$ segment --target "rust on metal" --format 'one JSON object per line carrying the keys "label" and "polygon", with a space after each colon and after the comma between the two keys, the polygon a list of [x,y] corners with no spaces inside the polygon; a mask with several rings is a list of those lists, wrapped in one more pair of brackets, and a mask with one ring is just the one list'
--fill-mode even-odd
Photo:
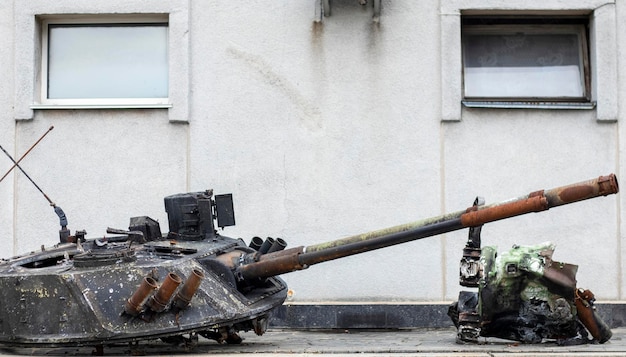
{"label": "rust on metal", "polygon": [[172,296],[182,281],[182,280],[177,274],[173,273],[168,273],[164,281],[149,301],[149,306],[153,311],[158,312],[162,312],[166,307]]}
{"label": "rust on metal", "polygon": [[590,290],[577,289],[575,293],[575,303],[580,321],[582,322],[594,338],[598,339],[600,335],[600,329],[594,321],[593,314],[589,301],[595,298],[594,297]]}
{"label": "rust on metal", "polygon": [[578,269],[578,266],[572,264],[557,262],[552,262],[546,266],[542,275],[547,279],[561,286],[567,287],[572,289],[576,289],[576,284],[577,282],[575,277]]}
{"label": "rust on metal", "polygon": [[476,211],[467,212],[461,216],[461,221],[464,227],[469,227],[478,226],[490,222],[523,214],[542,211],[548,209],[547,200],[542,196],[535,196],[527,199],[484,208]]}
{"label": "rust on metal", "polygon": [[550,207],[571,203],[599,196],[604,196],[616,193],[619,191],[619,187],[616,175],[612,174],[607,176],[601,176],[596,179],[557,188],[545,192],[545,194],[550,203]]}
{"label": "rust on metal", "polygon": [[192,272],[185,282],[177,295],[175,299],[174,304],[177,308],[182,309],[186,308],[190,304],[191,300],[195,294],[199,287],[204,277],[204,273],[198,269],[193,269]]}
{"label": "rust on metal", "polygon": [[577,186],[575,187],[569,187],[564,189],[559,193],[558,197],[564,202],[571,202],[576,201],[582,198],[590,196],[594,192],[593,187],[589,186]]}
{"label": "rust on metal", "polygon": [[157,289],[157,284],[155,280],[150,277],[145,277],[142,281],[140,285],[133,295],[127,301],[124,311],[128,314],[132,316],[137,316],[141,311],[145,302],[153,291]]}
{"label": "rust on metal", "polygon": [[[216,259],[227,262],[227,266],[240,265],[237,269],[242,278],[247,279],[272,276],[306,268],[311,265],[369,251],[470,227],[476,227],[486,223],[534,212],[540,212],[556,206],[618,192],[617,178],[612,173],[611,175],[548,190],[539,190],[505,202],[488,205],[475,205],[465,210],[395,226],[305,247],[301,254],[287,249],[278,255],[270,254],[263,255],[257,260],[247,258],[238,253],[234,256],[221,256]],[[565,199],[558,197],[565,192]]]}
{"label": "rust on metal", "polygon": [[299,256],[303,251],[304,247],[297,247],[273,253],[267,254],[260,257],[259,261],[251,264],[240,266],[238,270],[244,279],[256,277],[265,277],[278,275],[288,271],[301,270],[305,268],[299,261]]}
{"label": "rust on metal", "polygon": [[600,176],[598,179],[598,184],[600,188],[599,194],[605,196],[611,194],[617,193],[619,191],[619,187],[617,179],[615,174],[611,174],[607,176]]}
{"label": "rust on metal", "polygon": [[606,342],[612,337],[612,333],[604,321],[598,316],[594,306],[595,298],[594,294],[589,290],[585,290],[578,288],[575,293],[575,304],[578,314],[579,319],[595,339],[602,343]]}
{"label": "rust on metal", "polygon": [[[128,230],[117,230],[112,234],[121,234],[105,239],[83,239],[86,234],[77,232],[72,243],[64,214],[57,213],[62,223],[61,244],[0,262],[0,299],[7,307],[4,315],[0,314],[4,327],[0,331],[0,344],[15,346],[74,345],[79,346],[133,342],[155,338],[180,345],[198,336],[233,343],[241,342],[236,331],[264,332],[272,310],[282,305],[289,295],[287,285],[278,275],[306,268],[311,265],[471,227],[461,264],[460,278],[467,282],[464,286],[478,286],[487,296],[500,297],[503,290],[510,298],[501,307],[506,309],[518,303],[520,295],[509,289],[526,270],[536,278],[525,296],[548,298],[547,303],[525,300],[525,310],[514,310],[513,317],[535,310],[539,322],[547,316],[556,315],[558,327],[570,322],[575,310],[568,315],[555,314],[548,311],[553,305],[566,312],[565,299],[552,299],[553,292],[540,288],[548,282],[552,288],[566,286],[568,302],[573,305],[575,277],[567,266],[554,265],[544,272],[544,258],[551,258],[551,246],[518,250],[497,269],[495,249],[480,248],[480,228],[486,223],[581,200],[618,192],[618,184],[613,174],[585,182],[549,190],[539,191],[504,202],[488,205],[480,198],[468,209],[318,244],[264,253],[259,237],[249,246],[242,240],[221,236],[214,223],[224,213],[232,219],[232,203],[221,209],[210,190],[177,194],[164,197],[170,232],[163,236],[157,221],[146,216],[132,217]],[[498,336],[532,342],[523,336],[502,334],[500,330],[524,331],[497,314],[511,310],[494,310],[493,300],[487,300],[480,315],[471,310],[478,299],[470,293],[464,301],[467,306],[458,313],[460,322],[469,325],[469,336]],[[483,279],[498,276],[492,272],[503,272],[502,291],[499,284],[482,285]],[[601,326],[599,336],[605,340],[610,338],[610,331]],[[156,280],[159,271],[169,272],[159,287]],[[278,237],[275,249],[284,249],[287,243]],[[134,231],[141,232],[144,239],[136,241]]]}

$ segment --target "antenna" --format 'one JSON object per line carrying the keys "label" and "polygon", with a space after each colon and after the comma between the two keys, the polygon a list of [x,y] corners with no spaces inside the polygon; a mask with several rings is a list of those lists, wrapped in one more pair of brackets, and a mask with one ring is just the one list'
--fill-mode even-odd
{"label": "antenna", "polygon": [[[0,178],[0,183],[15,167],[19,167],[19,164],[30,152],[51,130],[53,130],[54,126],[51,126],[26,152],[16,161],[3,149],[2,149],[9,158],[13,161],[14,165]],[[32,180],[30,181],[34,183]],[[24,173],[23,169],[22,172]]]}
{"label": "antenna", "polygon": [[70,232],[67,228],[68,223],[67,218],[63,210],[53,202],[24,170],[19,164],[20,161],[25,158],[36,145],[55,127],[51,126],[20,158],[19,160],[15,161],[11,155],[0,145],[0,150],[2,150],[6,155],[14,164],[4,176],[0,179],[0,183],[16,166],[25,176],[37,189],[44,197],[54,209],[55,212],[59,218],[60,222],[61,230],[60,229],[61,241],[65,236],[66,242]]}
{"label": "antenna", "polygon": [[0,144],[0,150],[2,150],[9,158],[14,163],[14,167],[16,167],[24,174],[26,178],[31,181],[31,182],[43,195],[50,204],[51,206],[55,206],[55,205],[51,200],[26,172],[23,169]]}

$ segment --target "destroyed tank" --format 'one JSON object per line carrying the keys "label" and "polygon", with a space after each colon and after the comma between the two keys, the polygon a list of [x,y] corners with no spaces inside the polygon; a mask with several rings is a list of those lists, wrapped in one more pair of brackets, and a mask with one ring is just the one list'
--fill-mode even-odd
{"label": "destroyed tank", "polygon": [[[612,174],[587,181],[543,191],[534,192],[505,202],[488,205],[478,201],[466,210],[315,245],[285,249],[286,243],[282,238],[252,238],[250,243],[221,235],[216,228],[235,224],[231,195],[213,195],[211,190],[172,195],[165,198],[165,209],[168,216],[169,232],[163,235],[158,222],[146,216],[131,218],[128,229],[108,229],[110,236],[87,240],[84,230],[70,234],[65,216],[60,208],[53,205],[61,220],[60,243],[31,253],[1,260],[0,267],[0,344],[17,347],[102,346],[160,338],[168,342],[192,341],[200,336],[230,343],[241,342],[237,332],[252,330],[260,335],[266,331],[271,313],[286,300],[288,288],[279,275],[306,268],[319,263],[465,228],[477,229],[486,223],[618,192],[617,178]],[[484,287],[485,276],[478,271],[490,271],[483,265],[488,262],[480,253],[480,246],[474,241],[464,255],[463,269],[466,279]],[[475,303],[465,302],[466,309],[456,309],[456,321],[466,332],[470,324],[475,336],[481,335],[480,329],[484,322]],[[576,288],[570,282],[558,285],[567,305],[566,309],[578,316],[573,301]],[[552,270],[559,271],[560,265],[553,265]],[[592,307],[592,298],[585,301]]]}

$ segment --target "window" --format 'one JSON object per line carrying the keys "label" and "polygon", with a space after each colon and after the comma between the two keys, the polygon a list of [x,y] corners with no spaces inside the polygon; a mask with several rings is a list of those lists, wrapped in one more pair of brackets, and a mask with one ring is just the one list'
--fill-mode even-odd
{"label": "window", "polygon": [[109,19],[105,18],[47,19],[42,22],[42,54],[41,103],[51,105],[155,106],[168,104],[168,25],[166,17],[154,17]]}
{"label": "window", "polygon": [[[442,85],[440,110],[442,121],[460,121],[467,112],[466,107],[499,108],[525,108],[542,110],[557,109],[594,109],[589,115],[595,115],[597,121],[610,122],[616,121],[618,117],[618,74],[617,35],[618,13],[615,0],[552,0],[507,2],[505,10],[500,2],[489,0],[455,0],[453,1],[440,1],[441,47],[441,66],[440,75]],[[582,55],[588,57],[588,62],[583,62],[585,69],[585,93],[583,99],[564,98],[561,102],[558,98],[531,98],[532,101],[526,101],[522,98],[514,98],[509,102],[498,102],[499,98],[478,98],[466,97],[464,86],[463,45],[462,39],[465,32],[473,26],[496,26],[494,25],[537,27],[548,30],[565,25],[585,28],[582,46],[589,48],[582,51]]]}
{"label": "window", "polygon": [[462,20],[463,103],[468,106],[497,106],[503,104],[509,108],[517,103],[525,105],[529,102],[540,103],[544,105],[590,105],[591,92],[587,32],[588,18],[559,18],[479,17],[465,16]]}

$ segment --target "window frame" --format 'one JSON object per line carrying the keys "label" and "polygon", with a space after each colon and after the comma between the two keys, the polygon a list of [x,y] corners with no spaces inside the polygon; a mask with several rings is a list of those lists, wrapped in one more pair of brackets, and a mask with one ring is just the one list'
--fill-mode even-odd
{"label": "window frame", "polygon": [[[584,106],[554,105],[544,106],[540,103],[535,105],[503,105],[502,108],[514,108],[543,110],[558,109],[577,109],[592,110],[597,122],[614,122],[618,120],[618,57],[615,43],[619,42],[615,30],[617,23],[618,12],[615,0],[569,0],[566,5],[560,0],[544,0],[536,2],[509,2],[504,9],[502,3],[494,0],[452,0],[440,2],[440,79],[442,87],[440,100],[441,122],[461,122],[470,109],[473,111],[478,110],[463,103],[461,50],[461,18],[469,15],[484,16],[518,15],[527,16],[586,16],[589,20],[589,53],[591,73],[591,102]],[[480,108],[485,106],[477,105],[475,107]]]}
{"label": "window frame", "polygon": [[[498,24],[494,25],[463,25],[461,38],[462,42],[463,102],[508,102],[512,103],[519,102],[536,102],[555,103],[559,102],[570,103],[588,103],[591,99],[591,80],[588,42],[586,28],[584,24],[559,24],[549,25],[527,24]],[[477,35],[491,35],[495,34],[510,35],[520,34],[519,33],[534,35],[540,34],[545,35],[554,35],[565,34],[577,36],[578,40],[577,48],[578,54],[578,65],[579,79],[582,91],[582,95],[578,96],[538,96],[527,96],[523,95],[505,96],[490,95],[484,96],[476,96],[468,95],[466,84],[467,80],[466,75],[466,67],[467,53],[465,40],[466,36]]]}
{"label": "window frame", "polygon": [[[42,17],[41,22],[41,49],[39,87],[39,102],[32,106],[33,109],[86,109],[109,108],[171,108],[170,98],[171,84],[169,79],[170,71],[169,39],[170,23],[168,14],[142,14],[140,15],[125,15],[113,16],[109,15],[95,16],[64,16]],[[109,25],[140,24],[162,24],[167,27],[168,35],[166,46],[168,50],[168,63],[166,68],[168,79],[168,97],[128,98],[48,98],[48,67],[49,25],[89,25],[105,24]]]}

